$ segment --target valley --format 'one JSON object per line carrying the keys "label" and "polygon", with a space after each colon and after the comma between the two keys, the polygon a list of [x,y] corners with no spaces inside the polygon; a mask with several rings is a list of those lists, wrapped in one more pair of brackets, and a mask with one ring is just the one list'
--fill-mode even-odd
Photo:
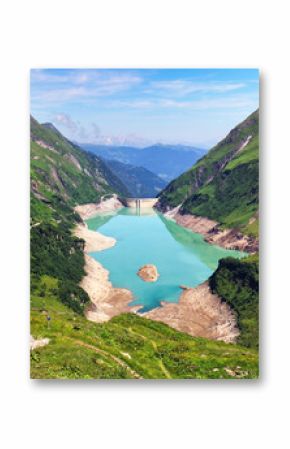
{"label": "valley", "polygon": [[[98,152],[108,151],[108,160],[90,146],[84,149],[67,139],[51,124],[42,125],[32,118],[31,125],[31,333],[34,340],[49,339],[49,343],[31,351],[31,374],[34,378],[254,378],[258,376],[258,136],[258,111],[230,132],[228,136],[207,153],[186,148],[167,148],[167,160],[161,148],[150,147],[148,153],[154,164],[132,165],[145,150],[135,149],[128,161],[129,148],[98,148]],[[160,276],[155,283],[146,283],[136,275],[140,267],[148,263],[156,265]],[[155,207],[136,210],[125,203],[129,197],[151,198],[158,195]],[[174,158],[174,151],[182,152],[182,162],[189,166],[183,170]],[[196,159],[188,165],[193,152]],[[164,173],[160,169],[159,160],[163,162]],[[47,315],[52,319],[48,328]]]}

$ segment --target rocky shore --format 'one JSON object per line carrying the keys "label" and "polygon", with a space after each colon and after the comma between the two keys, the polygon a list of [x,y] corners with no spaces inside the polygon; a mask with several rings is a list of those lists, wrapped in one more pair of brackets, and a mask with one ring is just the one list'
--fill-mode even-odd
{"label": "rocky shore", "polygon": [[180,214],[178,206],[176,208],[164,213],[165,217],[172,219],[178,224],[204,236],[204,240],[212,244],[228,249],[243,251],[252,254],[257,252],[259,245],[258,240],[253,237],[242,234],[240,231],[233,229],[221,229],[218,222],[204,217],[186,214]]}
{"label": "rocky shore", "polygon": [[109,272],[98,262],[87,254],[85,256],[85,267],[86,275],[81,281],[80,285],[89,295],[91,302],[85,313],[87,319],[98,323],[107,321],[113,317],[122,313],[133,311],[136,309],[128,305],[133,299],[132,294],[129,290],[117,288],[114,288],[109,280]]}
{"label": "rocky shore", "polygon": [[[91,302],[85,313],[87,319],[96,322],[104,322],[119,314],[136,310],[136,307],[131,307],[128,305],[133,299],[132,293],[127,289],[114,288],[109,280],[109,272],[98,262],[89,255],[90,252],[102,251],[115,245],[116,239],[105,236],[95,231],[89,230],[85,223],[75,226],[74,235],[85,241],[85,270],[86,274],[79,285],[87,292]],[[112,210],[110,208],[117,208],[118,202],[115,197],[98,204],[90,204],[78,206],[75,209],[80,215],[84,219],[91,217],[99,212]]]}
{"label": "rocky shore", "polygon": [[84,249],[86,253],[103,250],[111,247],[115,245],[116,241],[114,238],[105,236],[96,231],[92,231],[88,229],[87,225],[85,224],[80,224],[75,227],[74,231],[74,235],[79,238],[85,240],[85,247]]}
{"label": "rocky shore", "polygon": [[110,198],[103,200],[99,203],[90,203],[82,205],[79,205],[74,208],[75,212],[77,212],[83,220],[85,220],[93,217],[99,213],[102,212],[110,212],[118,209],[124,207],[124,206],[115,194],[110,197]]}
{"label": "rocky shore", "polygon": [[212,293],[207,282],[206,282],[195,288],[188,288],[184,287],[178,303],[173,303],[163,302],[161,306],[150,311],[143,315],[145,317],[155,321],[160,321],[178,330],[196,337],[200,337],[228,342],[235,342],[239,334],[235,315],[228,305],[217,296]]}

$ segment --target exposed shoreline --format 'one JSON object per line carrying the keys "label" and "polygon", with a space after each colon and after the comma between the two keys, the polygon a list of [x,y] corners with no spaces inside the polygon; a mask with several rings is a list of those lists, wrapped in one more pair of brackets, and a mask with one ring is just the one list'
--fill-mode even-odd
{"label": "exposed shoreline", "polygon": [[[74,235],[84,240],[85,244],[84,252],[85,254],[85,264],[84,268],[86,273],[79,285],[87,292],[91,302],[85,311],[85,315],[88,320],[100,323],[110,320],[112,317],[123,313],[135,311],[138,307],[132,307],[128,305],[133,299],[132,291],[126,289],[114,288],[109,280],[109,272],[97,261],[88,254],[90,252],[95,252],[104,250],[116,245],[116,239],[105,236],[98,232],[89,230],[86,224],[84,223],[76,226],[74,230]],[[123,206],[118,200],[112,198],[99,204],[91,204],[78,206],[74,209],[82,216],[80,217],[84,220],[96,215],[97,213],[116,209]]]}
{"label": "exposed shoreline", "polygon": [[204,217],[186,214],[180,214],[179,210],[181,206],[179,206],[171,210],[163,213],[164,216],[175,221],[179,225],[192,231],[201,234],[206,242],[219,246],[225,249],[241,251],[253,254],[257,252],[259,247],[258,239],[243,234],[239,231],[234,229],[221,229],[218,222]]}
{"label": "exposed shoreline", "polygon": [[181,294],[178,303],[162,302],[160,307],[154,309],[143,315],[147,318],[156,321],[162,322],[177,330],[188,334],[195,337],[200,337],[232,343],[236,342],[239,332],[237,325],[235,313],[231,309],[225,302],[222,302],[221,298],[211,292],[207,281],[194,288],[186,288]]}
{"label": "exposed shoreline", "polygon": [[[195,337],[200,337],[234,343],[239,335],[235,315],[231,308],[216,295],[211,293],[208,283],[204,283],[194,288],[185,288],[181,293],[177,304],[163,301],[159,307],[140,315],[149,319],[162,322],[171,327]],[[85,241],[85,270],[86,274],[79,285],[89,294],[91,302],[85,313],[86,318],[92,321],[100,323],[110,320],[114,316],[129,312],[137,312],[142,306],[130,307],[129,303],[133,300],[133,294],[129,289],[114,288],[109,280],[109,272],[97,261],[87,253],[107,249],[115,245],[117,241],[113,238],[105,236],[98,232],[89,230],[85,223],[76,226],[74,234]],[[97,205],[93,204],[78,206],[74,209],[81,215],[82,220],[95,216],[99,213],[112,211],[124,205],[115,197],[113,201],[107,200]],[[212,228],[213,221],[198,218],[195,222],[194,229],[177,221],[178,211],[174,210],[164,215],[168,218],[174,219],[179,224],[203,235],[207,232],[207,228]]]}
{"label": "exposed shoreline", "polygon": [[110,199],[104,200],[103,200],[99,203],[89,203],[81,205],[76,206],[74,209],[80,216],[82,220],[86,220],[95,216],[99,213],[106,212],[112,212],[120,208],[124,207],[124,206],[118,198],[116,194],[113,194]]}
{"label": "exposed shoreline", "polygon": [[85,247],[84,249],[85,253],[100,251],[111,247],[115,245],[116,241],[114,238],[105,236],[98,232],[89,230],[86,224],[80,224],[75,227],[74,231],[74,235],[79,238],[85,240]]}

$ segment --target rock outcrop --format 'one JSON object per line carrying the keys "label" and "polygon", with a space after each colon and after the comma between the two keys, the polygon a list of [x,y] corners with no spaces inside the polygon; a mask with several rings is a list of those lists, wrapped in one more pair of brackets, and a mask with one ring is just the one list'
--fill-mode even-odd
{"label": "rock outcrop", "polygon": [[164,215],[174,220],[178,224],[194,232],[201,234],[207,242],[224,248],[233,250],[244,251],[250,254],[256,253],[258,251],[259,243],[256,238],[242,234],[239,230],[231,229],[224,229],[220,228],[219,223],[213,220],[203,217],[187,214],[180,214],[179,208],[176,208]]}
{"label": "rock outcrop", "polygon": [[97,215],[98,213],[109,212],[116,210],[120,208],[124,207],[123,205],[118,198],[116,194],[113,194],[110,198],[106,199],[104,199],[99,203],[90,203],[76,206],[74,209],[80,216],[83,220],[85,220],[93,217]]}
{"label": "rock outcrop", "polygon": [[30,350],[34,350],[47,345],[49,342],[50,341],[49,338],[35,339],[34,338],[32,335],[30,338]]}
{"label": "rock outcrop", "polygon": [[146,282],[156,282],[159,276],[159,274],[155,265],[151,264],[147,264],[142,267],[139,270],[137,274],[138,274],[138,276]]}

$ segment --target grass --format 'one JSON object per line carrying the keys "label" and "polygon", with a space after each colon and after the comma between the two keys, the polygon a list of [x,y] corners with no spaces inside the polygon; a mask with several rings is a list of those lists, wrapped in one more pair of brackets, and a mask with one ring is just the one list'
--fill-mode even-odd
{"label": "grass", "polygon": [[258,135],[255,135],[250,141],[246,147],[234,158],[227,164],[226,168],[227,170],[231,170],[241,164],[247,164],[254,161],[258,161],[258,158],[259,154],[257,150],[259,147],[259,139]]}
{"label": "grass", "polygon": [[[184,378],[211,379],[256,378],[258,374],[258,356],[257,351],[237,345],[191,337],[183,333],[174,330],[164,324],[151,321],[133,314],[123,314],[106,323],[96,324],[88,321],[61,303],[55,294],[55,279],[46,276],[41,280],[46,286],[45,296],[33,295],[31,299],[31,333],[34,338],[50,338],[49,344],[31,352],[31,378],[79,379],[125,379],[140,378],[153,379]],[[48,325],[47,312],[51,318]]]}

